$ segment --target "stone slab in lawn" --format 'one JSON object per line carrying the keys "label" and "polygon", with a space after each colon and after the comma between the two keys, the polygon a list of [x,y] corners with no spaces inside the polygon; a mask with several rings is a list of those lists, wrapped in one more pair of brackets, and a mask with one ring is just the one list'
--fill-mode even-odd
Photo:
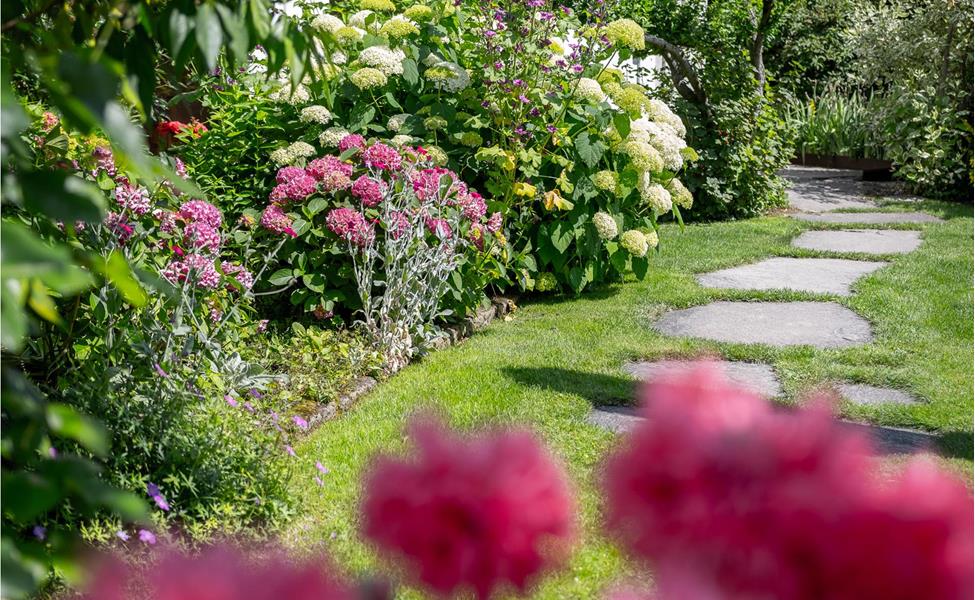
{"label": "stone slab in lawn", "polygon": [[875,209],[877,204],[853,192],[843,191],[826,187],[832,182],[816,182],[816,185],[804,184],[794,184],[787,192],[789,206],[797,210],[814,213],[826,212],[841,209]]}
{"label": "stone slab in lawn", "polygon": [[[714,363],[722,372],[727,379],[764,397],[775,397],[782,394],[782,386],[772,367],[766,364],[737,361],[722,361]],[[690,370],[698,363],[694,361],[670,360],[662,360],[650,362],[627,362],[622,369],[629,374],[643,381],[651,381],[663,374],[680,373]]]}
{"label": "stone slab in lawn", "polygon": [[807,221],[828,223],[877,224],[906,223],[925,223],[944,222],[941,218],[926,213],[916,212],[857,212],[852,213],[830,213],[824,214],[802,213],[794,213],[790,215],[794,218]]}
{"label": "stone slab in lawn", "polygon": [[821,348],[834,348],[854,346],[872,341],[873,337],[869,323],[852,311],[834,302],[736,302],[720,301],[688,309],[672,311],[663,315],[653,326],[656,331],[671,336],[709,339],[720,342],[762,344],[779,347],[798,345],[808,345]]}
{"label": "stone slab in lawn", "polygon": [[885,262],[856,261],[843,259],[789,258],[782,257],[763,260],[759,262],[700,275],[696,278],[704,287],[759,290],[789,290],[834,294],[846,296],[851,294],[850,286],[859,278],[889,264]]}
{"label": "stone slab in lawn", "polygon": [[921,402],[918,398],[906,392],[892,388],[867,385],[863,384],[842,384],[837,387],[842,397],[851,403],[862,405],[873,405],[894,404],[907,405],[916,404]]}
{"label": "stone slab in lawn", "polygon": [[[906,429],[878,426],[869,424],[841,421],[842,426],[852,430],[860,431],[874,439],[878,453],[886,455],[897,454],[911,454],[917,452],[937,450],[937,437],[929,433]],[[587,420],[591,423],[619,434],[628,432],[643,420],[635,407],[602,406],[595,409],[588,414]]]}
{"label": "stone slab in lawn", "polygon": [[897,254],[910,252],[918,248],[921,244],[921,232],[917,231],[885,230],[873,229],[860,229],[856,230],[824,231],[806,231],[793,240],[792,245],[796,247],[814,250],[842,252],[856,252],[876,254]]}

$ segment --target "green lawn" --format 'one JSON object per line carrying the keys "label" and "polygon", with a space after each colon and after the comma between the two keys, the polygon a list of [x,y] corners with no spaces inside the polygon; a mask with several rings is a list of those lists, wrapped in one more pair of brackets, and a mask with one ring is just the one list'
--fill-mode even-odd
{"label": "green lawn", "polygon": [[[633,382],[620,372],[621,363],[633,358],[690,357],[716,352],[733,359],[769,362],[775,367],[787,391],[783,402],[794,402],[804,389],[835,379],[894,386],[913,392],[927,402],[917,406],[843,407],[844,416],[884,424],[932,430],[941,434],[948,464],[966,472],[971,466],[972,430],[973,248],[971,207],[927,202],[919,208],[948,219],[947,223],[894,227],[923,229],[924,244],[910,255],[886,257],[892,264],[859,281],[851,299],[808,294],[703,290],[692,275],[775,256],[830,256],[789,247],[790,239],[805,229],[831,228],[781,217],[688,226],[684,232],[668,225],[661,236],[665,244],[648,278],[582,296],[525,303],[509,321],[497,322],[460,346],[437,352],[385,382],[347,414],[317,429],[299,448],[305,476],[294,483],[294,492],[300,499],[300,515],[284,538],[294,547],[324,547],[338,562],[353,571],[375,568],[374,558],[356,534],[358,480],[370,455],[377,451],[399,451],[405,447],[403,427],[410,413],[432,407],[454,425],[465,428],[494,423],[523,423],[534,428],[566,463],[581,495],[583,530],[580,546],[567,570],[545,582],[536,595],[543,598],[595,597],[604,586],[624,575],[629,566],[600,532],[596,483],[601,459],[614,440],[612,435],[586,423],[585,417],[593,404],[632,402]],[[665,338],[653,332],[648,325],[667,309],[688,307],[716,300],[792,300],[831,299],[848,306],[871,321],[877,340],[872,344],[850,349],[776,348]],[[320,460],[331,470],[322,489],[311,482],[314,460]],[[901,209],[918,210],[916,203]]]}

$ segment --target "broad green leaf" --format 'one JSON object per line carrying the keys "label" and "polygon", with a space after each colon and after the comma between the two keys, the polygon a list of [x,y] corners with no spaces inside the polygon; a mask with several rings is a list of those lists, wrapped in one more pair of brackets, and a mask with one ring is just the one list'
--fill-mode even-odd
{"label": "broad green leaf", "polygon": [[62,319],[58,313],[56,305],[50,295],[47,287],[38,279],[31,280],[30,291],[27,303],[34,312],[42,318],[52,323],[58,324],[62,323]]}
{"label": "broad green leaf", "polygon": [[630,118],[625,112],[615,113],[613,120],[614,126],[620,136],[625,139],[629,135],[631,127],[630,122]]}
{"label": "broad green leaf", "polygon": [[126,302],[135,307],[142,307],[148,302],[148,296],[138,280],[133,274],[128,262],[120,251],[116,250],[112,252],[108,259],[102,266],[104,275],[116,288],[122,295]]}
{"label": "broad green leaf", "polygon": [[223,32],[218,15],[212,4],[204,3],[198,7],[196,15],[195,35],[197,43],[205,62],[207,69],[212,70],[217,66],[217,59],[223,43]]}
{"label": "broad green leaf", "polygon": [[572,228],[562,223],[557,223],[552,229],[550,239],[552,246],[561,254],[565,253],[575,236]]}
{"label": "broad green leaf", "polygon": [[47,408],[47,425],[57,435],[75,440],[89,450],[100,456],[106,455],[109,448],[107,431],[97,422],[88,417],[81,414],[72,407],[58,403],[50,403]]}
{"label": "broad green leaf", "polygon": [[47,216],[53,220],[67,222],[82,221],[93,223],[101,221],[106,209],[106,201],[103,192],[94,184],[62,171],[29,171],[20,174],[19,179],[21,186],[24,205],[28,210]]}
{"label": "broad green leaf", "polygon": [[278,286],[287,284],[294,280],[294,277],[291,269],[279,269],[269,276],[268,281],[270,284]]}
{"label": "broad green leaf", "polygon": [[574,142],[577,154],[582,161],[590,168],[594,168],[599,162],[607,148],[605,144],[597,140],[590,140],[589,132],[584,132],[576,137]]}
{"label": "broad green leaf", "polygon": [[412,58],[407,58],[402,61],[403,71],[403,79],[411,85],[415,86],[419,81],[419,74],[417,64]]}

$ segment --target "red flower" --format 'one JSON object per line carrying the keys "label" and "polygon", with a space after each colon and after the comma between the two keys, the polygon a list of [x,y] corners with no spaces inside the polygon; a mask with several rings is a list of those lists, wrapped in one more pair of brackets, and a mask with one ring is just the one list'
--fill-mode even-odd
{"label": "red flower", "polygon": [[251,600],[353,600],[356,596],[351,588],[310,563],[296,564],[276,555],[264,556],[253,561],[248,560],[236,549],[229,547],[210,547],[198,555],[189,556],[172,549],[161,551],[145,573],[136,573],[133,568],[118,561],[110,560],[95,571],[95,576],[86,597],[95,600],[125,600],[136,597],[148,600],[237,600],[244,598]]}
{"label": "red flower", "polygon": [[[717,590],[723,598],[843,599],[870,598],[962,598],[972,585],[972,504],[962,484],[925,466],[913,467],[897,486],[883,490],[873,478],[867,439],[840,426],[826,410],[774,411],[765,401],[724,381],[713,367],[702,366],[685,375],[662,379],[645,389],[644,421],[630,436],[625,447],[609,459],[607,467],[608,525],[632,552],[654,563],[660,590],[685,590],[671,598],[713,596]],[[687,595],[691,586],[700,592]]]}
{"label": "red flower", "polygon": [[187,126],[187,125],[179,121],[160,121],[156,127],[157,133],[161,136],[175,136],[182,132]]}
{"label": "red flower", "polygon": [[363,532],[387,554],[404,560],[413,577],[438,593],[448,594],[470,588],[481,598],[489,597],[494,591],[509,585],[523,591],[535,576],[550,567],[568,545],[572,529],[573,501],[563,473],[529,432],[513,431],[488,434],[468,441],[452,436],[434,423],[422,423],[411,428],[420,453],[413,461],[380,458],[366,477]]}

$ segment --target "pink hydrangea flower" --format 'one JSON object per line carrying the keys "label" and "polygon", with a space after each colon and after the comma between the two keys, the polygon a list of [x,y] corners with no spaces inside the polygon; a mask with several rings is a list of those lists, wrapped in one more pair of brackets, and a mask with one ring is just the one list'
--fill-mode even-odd
{"label": "pink hydrangea flower", "polygon": [[286,234],[296,238],[296,234],[292,228],[292,220],[278,205],[272,204],[265,208],[262,214],[260,222],[261,226],[275,233]]}
{"label": "pink hydrangea flower", "polygon": [[448,169],[439,167],[420,170],[414,173],[411,177],[411,181],[415,193],[420,200],[425,201],[440,198],[441,186],[441,181],[445,175],[449,178],[451,188],[457,183],[458,179],[455,173]]}
{"label": "pink hydrangea flower", "polygon": [[686,374],[659,378],[644,391],[644,419],[630,435],[623,446],[607,463],[608,524],[621,541],[635,554],[652,562],[661,591],[694,589],[736,598],[955,598],[971,592],[973,555],[971,500],[963,485],[923,464],[915,465],[893,486],[881,486],[873,476],[869,440],[837,423],[824,408],[786,412],[772,408],[766,401],[725,381],[714,367],[705,364]]}
{"label": "pink hydrangea flower", "polygon": [[174,166],[176,174],[181,178],[186,179],[187,177],[187,172],[185,164],[180,158],[176,157],[174,160]]}
{"label": "pink hydrangea flower", "polygon": [[322,190],[328,193],[332,193],[350,188],[353,184],[353,183],[349,176],[337,171],[328,173],[321,181]]}
{"label": "pink hydrangea flower", "polygon": [[487,207],[485,202],[479,193],[475,191],[471,191],[467,193],[459,195],[457,201],[457,205],[461,207],[462,213],[465,218],[472,222],[478,222],[484,217],[487,211]]}
{"label": "pink hydrangea flower", "polygon": [[59,117],[55,114],[49,111],[45,111],[42,116],[42,120],[41,129],[45,132],[49,132],[55,128],[60,122]]}
{"label": "pink hydrangea flower", "polygon": [[479,224],[476,223],[471,225],[468,234],[468,238],[480,252],[484,249],[484,238],[483,227]]}
{"label": "pink hydrangea flower", "polygon": [[[241,265],[235,264],[228,261],[223,261],[221,264],[221,269],[226,276],[233,277],[245,290],[249,290],[253,285],[253,276],[246,268]],[[234,290],[233,286],[228,286],[228,289]]]}
{"label": "pink hydrangea flower", "polygon": [[115,189],[115,197],[118,204],[124,209],[126,209],[136,215],[143,215],[150,211],[150,197],[149,192],[144,186],[134,185],[127,179],[120,179]]}
{"label": "pink hydrangea flower", "polygon": [[487,231],[493,234],[499,232],[502,226],[502,216],[500,212],[494,212],[489,218],[486,224]]}
{"label": "pink hydrangea flower", "polygon": [[365,138],[358,134],[348,134],[339,143],[338,147],[339,151],[343,153],[348,150],[354,148],[361,149],[365,147],[366,143]]}
{"label": "pink hydrangea flower", "polygon": [[326,217],[326,224],[330,230],[338,236],[357,246],[364,246],[374,238],[374,230],[361,213],[353,209],[343,207],[330,210]]}
{"label": "pink hydrangea flower", "polygon": [[447,239],[451,237],[453,232],[449,223],[445,219],[428,216],[424,218],[424,222],[428,230],[433,234],[442,239]]}
{"label": "pink hydrangea flower", "polygon": [[[106,558],[95,571],[83,597],[87,600],[131,600],[133,590],[139,590],[138,597],[147,600],[283,600],[354,600],[359,597],[353,587],[328,573],[322,560],[293,561],[280,552],[263,552],[254,558],[231,546],[212,546],[195,553],[184,553],[173,547],[164,548],[140,565],[128,564],[117,558]],[[141,530],[139,534],[142,541],[148,540]]]}
{"label": "pink hydrangea flower", "polygon": [[213,205],[208,202],[201,200],[191,200],[184,203],[180,206],[179,213],[180,217],[189,222],[201,222],[206,224],[215,229],[219,229],[222,222],[222,217],[220,211]]}
{"label": "pink hydrangea flower", "polygon": [[317,191],[317,180],[300,169],[297,169],[301,172],[288,181],[281,183],[272,189],[270,196],[271,203],[276,204],[280,204],[289,201],[302,201]]}
{"label": "pink hydrangea flower", "polygon": [[174,284],[184,282],[189,278],[195,281],[197,287],[208,289],[214,289],[220,284],[220,274],[215,268],[213,259],[199,254],[191,254],[180,260],[174,260],[161,271],[163,277]]}
{"label": "pink hydrangea flower", "polygon": [[380,143],[376,143],[364,150],[362,157],[363,165],[377,169],[394,171],[399,169],[402,162],[402,158],[396,149],[385,144]]}
{"label": "pink hydrangea flower", "polygon": [[114,212],[108,212],[103,220],[103,225],[116,236],[119,242],[123,244],[127,243],[134,233],[134,226],[125,219],[121,214]]}
{"label": "pink hydrangea flower", "polygon": [[335,156],[327,156],[312,160],[305,169],[307,174],[320,181],[324,180],[329,174],[336,173],[344,174],[346,177],[351,178],[353,173],[353,166]]}
{"label": "pink hydrangea flower", "polygon": [[356,179],[351,188],[351,194],[362,202],[363,205],[370,207],[377,206],[383,200],[387,187],[385,183],[365,175],[362,175]]}
{"label": "pink hydrangea flower", "polygon": [[493,432],[467,441],[453,436],[434,423],[415,423],[411,431],[419,452],[414,459],[379,458],[366,475],[363,508],[363,532],[385,554],[400,559],[412,577],[439,594],[450,595],[472,589],[480,599],[509,586],[522,591],[566,552],[573,534],[573,500],[563,472],[532,434],[522,431]]}
{"label": "pink hydrangea flower", "polygon": [[221,237],[219,231],[202,222],[190,222],[184,229],[184,242],[187,246],[201,251],[216,252],[219,250],[221,243]]}
{"label": "pink hydrangea flower", "polygon": [[158,220],[160,231],[171,235],[177,231],[177,221],[178,215],[172,211],[161,209],[157,209],[152,212],[154,218]]}
{"label": "pink hydrangea flower", "polygon": [[96,177],[99,171],[105,171],[108,175],[113,176],[116,174],[116,169],[113,152],[108,146],[98,146],[93,149],[92,154],[96,162],[96,168],[94,174]]}
{"label": "pink hydrangea flower", "polygon": [[286,166],[278,170],[276,177],[276,182],[279,184],[288,184],[300,177],[303,177],[307,174],[303,168],[295,166]]}
{"label": "pink hydrangea flower", "polygon": [[411,225],[409,218],[403,213],[399,211],[390,211],[388,221],[386,222],[386,226],[392,238],[397,239],[402,235],[410,231]]}

